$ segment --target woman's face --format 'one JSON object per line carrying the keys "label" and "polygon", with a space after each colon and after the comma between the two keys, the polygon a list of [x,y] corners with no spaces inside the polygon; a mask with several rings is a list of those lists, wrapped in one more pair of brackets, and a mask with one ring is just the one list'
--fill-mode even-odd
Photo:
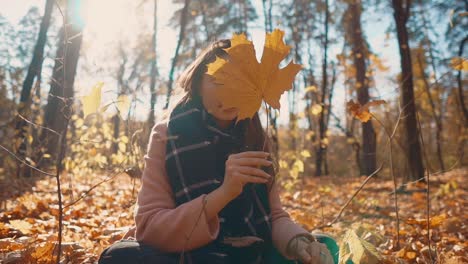
{"label": "woman's face", "polygon": [[220,87],[214,83],[214,78],[207,74],[203,74],[201,82],[200,93],[205,109],[213,116],[220,121],[232,121],[237,117],[238,113],[238,108],[231,108],[223,110],[222,107],[222,103],[218,100],[214,94],[214,90]]}

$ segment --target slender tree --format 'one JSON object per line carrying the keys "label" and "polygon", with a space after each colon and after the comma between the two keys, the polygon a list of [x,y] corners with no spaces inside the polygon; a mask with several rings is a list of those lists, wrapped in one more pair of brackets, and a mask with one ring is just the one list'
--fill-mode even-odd
{"label": "slender tree", "polygon": [[[66,131],[66,126],[71,116],[74,91],[73,86],[77,68],[80,50],[82,42],[82,32],[83,26],[78,21],[78,11],[79,5],[77,0],[67,0],[67,9],[65,14],[65,22],[60,30],[59,35],[58,47],[55,61],[47,104],[45,107],[44,120],[44,126],[58,133]],[[55,151],[59,143],[57,135],[47,130],[42,130],[41,140],[45,145],[45,151],[54,157],[56,155]]]}
{"label": "slender tree", "polygon": [[424,90],[428,98],[429,103],[432,115],[436,125],[436,141],[437,157],[439,164],[440,169],[445,172],[445,168],[442,155],[442,136],[443,124],[442,113],[437,113],[435,102],[431,92],[431,86],[428,79],[429,79],[425,71],[425,64],[426,66],[424,55],[422,51],[414,52],[416,62],[415,66],[418,67],[417,71],[421,74],[421,78],[423,82]]}
{"label": "slender tree", "polygon": [[[362,29],[361,22],[362,4],[361,0],[348,0],[348,8],[344,19],[343,20],[345,28],[345,34],[347,41],[352,48],[352,55],[356,72],[355,78],[355,84],[357,91],[357,95],[358,101],[361,105],[365,105],[369,100],[369,81],[367,77],[367,68],[366,61],[368,57],[368,52],[366,47],[366,43]],[[362,157],[360,157],[361,169],[360,173],[363,175],[369,175],[376,170],[376,136],[371,119],[370,121],[362,123]]]}
{"label": "slender tree", "polygon": [[177,63],[179,57],[179,53],[180,49],[185,37],[185,31],[187,23],[188,14],[189,6],[191,1],[189,0],[185,0],[184,2],[184,6],[181,13],[180,18],[180,28],[178,40],[174,56],[172,60],[171,67],[169,75],[169,79],[167,88],[167,92],[166,103],[163,109],[167,109],[169,106],[171,94],[173,89],[174,75]]}
{"label": "slender tree", "polygon": [[156,91],[156,79],[158,75],[157,62],[157,54],[156,50],[157,46],[157,14],[158,6],[157,4],[158,0],[154,0],[153,19],[153,32],[151,42],[151,58],[150,81],[150,112],[148,118],[148,125],[150,129],[153,127],[155,120],[154,122],[155,107],[157,98]]}
{"label": "slender tree", "polygon": [[413,77],[411,57],[411,53],[409,45],[408,31],[406,25],[410,14],[411,4],[411,0],[392,0],[392,5],[394,13],[394,18],[396,25],[397,35],[399,47],[401,67],[401,97],[406,135],[406,147],[409,170],[409,180],[416,180],[424,177],[424,168],[421,153],[419,130],[417,125],[415,100],[414,96]]}
{"label": "slender tree", "polygon": [[[27,123],[24,119],[29,117],[29,113],[31,102],[31,93],[35,79],[37,88],[40,84],[41,80],[42,64],[44,56],[44,50],[47,40],[47,34],[50,24],[54,1],[52,0],[47,0],[46,2],[45,9],[40,26],[39,33],[36,44],[34,48],[33,54],[22,88],[18,110],[18,113],[23,117],[18,117],[16,123],[16,140],[20,142],[17,152],[18,156],[23,158],[26,156],[27,142],[26,138],[27,132]],[[26,169],[22,163],[18,163],[17,171],[17,175],[30,176],[31,172],[31,169]]]}
{"label": "slender tree", "polygon": [[[461,109],[465,120],[465,127],[468,127],[468,110],[466,104],[465,104],[463,84],[462,77],[462,69],[459,69],[457,73],[457,79],[458,95],[460,106]],[[464,47],[466,43],[468,40],[468,36],[466,36],[460,43],[459,47],[458,56],[461,59],[464,53]]]}
{"label": "slender tree", "polygon": [[324,142],[326,130],[325,121],[325,110],[326,96],[328,88],[328,72],[328,57],[329,35],[329,0],[325,0],[325,16],[323,38],[323,43],[322,41],[323,49],[322,76],[321,93],[320,103],[323,109],[320,113],[319,120],[319,141],[318,146],[316,152],[316,168],[315,175],[320,176],[323,174],[322,167],[324,163],[324,156],[326,147]]}
{"label": "slender tree", "polygon": [[[468,112],[467,108],[465,104],[463,83],[462,76],[462,69],[458,69],[457,78],[457,87],[458,87],[457,91],[459,104],[463,114],[464,120],[464,124],[465,130],[468,126]],[[462,162],[461,163],[463,166],[464,162],[464,153],[465,149],[464,147],[466,143],[467,140],[463,137],[458,148],[459,157]],[[461,59],[464,53],[464,47],[468,39],[468,36],[461,41],[459,48],[458,55]]]}

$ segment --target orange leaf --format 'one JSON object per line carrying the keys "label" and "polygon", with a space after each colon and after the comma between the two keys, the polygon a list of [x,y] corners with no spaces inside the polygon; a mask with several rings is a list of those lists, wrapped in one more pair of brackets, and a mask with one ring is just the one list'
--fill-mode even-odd
{"label": "orange leaf", "polygon": [[370,101],[363,106],[362,105],[351,100],[347,104],[347,108],[350,113],[356,118],[360,120],[361,122],[365,122],[369,121],[372,116],[370,112],[370,108],[372,107],[381,105],[386,103],[386,101],[384,100],[380,100]]}
{"label": "orange leaf", "polygon": [[347,105],[348,112],[350,112],[354,117],[358,119],[362,122],[367,122],[371,117],[370,113],[367,111],[362,109],[364,108],[358,103],[356,103],[352,100],[348,102]]}
{"label": "orange leaf", "polygon": [[291,62],[285,67],[279,70],[279,64],[288,54],[291,48],[283,42],[284,31],[276,29],[271,33],[267,33],[264,48],[260,64],[256,59],[254,47],[252,42],[248,40],[244,34],[234,34],[231,40],[231,47],[226,50],[229,56],[229,59],[217,58],[215,62],[209,64],[207,73],[215,78],[215,83],[219,85],[219,89],[217,89],[215,94],[222,103],[225,109],[236,107],[239,111],[237,121],[247,118],[251,118],[259,109],[263,100],[272,107],[276,109],[280,108],[280,98],[283,93],[291,88],[296,74],[301,70],[302,66]]}
{"label": "orange leaf", "polygon": [[405,256],[406,258],[411,260],[415,259],[417,255],[416,252],[412,251],[407,251],[409,252],[406,252]]}
{"label": "orange leaf", "polygon": [[[442,214],[430,218],[429,222],[431,228],[436,227],[442,224],[447,217],[447,215],[446,214]],[[410,218],[405,221],[409,224],[417,224],[422,226],[426,226],[427,224],[427,220],[425,219],[418,219]]]}
{"label": "orange leaf", "polygon": [[468,60],[465,58],[459,57],[455,57],[451,59],[451,67],[456,70],[467,71],[468,71]]}
{"label": "orange leaf", "polygon": [[43,262],[51,262],[53,259],[53,252],[55,245],[54,243],[48,242],[44,242],[46,243],[41,243],[40,245],[36,247],[34,251],[31,255],[35,260]]}

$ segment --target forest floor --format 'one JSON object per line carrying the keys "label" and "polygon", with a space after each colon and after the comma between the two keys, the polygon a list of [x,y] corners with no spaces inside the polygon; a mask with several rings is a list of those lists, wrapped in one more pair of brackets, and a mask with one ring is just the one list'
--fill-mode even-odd
{"label": "forest floor", "polygon": [[[468,263],[467,200],[468,196],[467,169],[459,169],[447,173],[431,176],[430,193],[431,209],[430,213],[431,245],[432,251],[428,249],[426,184],[422,182],[408,184],[398,192],[400,227],[400,249],[396,244],[396,225],[394,205],[393,184],[392,180],[371,179],[362,190],[345,209],[339,221],[332,226],[321,230],[332,235],[345,246],[352,248],[353,254],[352,258],[361,258],[361,263],[430,263],[430,253],[440,263]],[[64,174],[61,181],[62,185],[64,210],[63,217],[63,263],[94,263],[103,249],[119,239],[133,223],[133,215],[134,205],[139,187],[139,180],[130,178],[127,174],[121,174],[110,177],[99,175],[72,177]],[[10,181],[0,171],[0,203],[0,263],[50,263],[54,261],[53,254],[57,239],[57,217],[59,212],[55,178],[51,177],[33,181],[18,180]],[[309,230],[325,225],[334,219],[342,207],[360,186],[365,178],[310,177],[304,180],[296,189],[282,192],[281,197],[284,206],[293,219]],[[369,242],[378,249],[374,252],[362,242],[363,247],[358,247],[351,241],[350,230],[361,239]]]}

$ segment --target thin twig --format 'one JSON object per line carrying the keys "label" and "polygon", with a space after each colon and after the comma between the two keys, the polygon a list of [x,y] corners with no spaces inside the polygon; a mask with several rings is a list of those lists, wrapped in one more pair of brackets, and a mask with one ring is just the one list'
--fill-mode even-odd
{"label": "thin twig", "polygon": [[[60,174],[62,169],[62,163],[65,152],[66,137],[69,120],[69,117],[66,117],[65,120],[64,130],[60,134],[57,148],[59,152],[56,159],[56,174],[57,192],[59,209],[58,222],[58,243],[56,263],[60,264],[61,253],[63,225],[63,208],[61,188],[60,178]],[[61,15],[63,23],[62,24],[64,32],[64,43],[59,43],[59,45],[64,45],[63,60],[63,78],[62,89],[65,89],[64,85],[66,81],[66,66],[65,57],[68,52],[68,43],[67,36],[68,38],[67,25],[67,15],[64,15],[60,6],[56,0],[55,2],[57,7]],[[64,103],[64,107],[68,106],[69,101],[65,99]],[[67,9],[69,8],[67,5]]]}
{"label": "thin twig", "polygon": [[102,184],[110,181],[114,179],[114,178],[122,172],[116,172],[115,174],[99,182],[91,187],[86,191],[81,194],[79,198],[71,202],[63,207],[65,209],[74,205],[83,199],[88,196],[89,193]]}
{"label": "thin twig", "polygon": [[195,223],[191,231],[187,237],[184,243],[184,246],[180,254],[179,263],[180,264],[184,264],[185,262],[184,258],[185,250],[189,241],[192,236],[194,231],[198,224],[205,209],[207,201],[206,196],[205,196],[202,202],[202,207]]}
{"label": "thin twig", "polygon": [[36,167],[29,164],[24,160],[20,158],[11,151],[2,145],[0,143],[0,148],[2,148],[4,150],[20,162],[34,170],[41,173],[46,175],[49,176],[55,177],[55,174],[49,173],[42,170]]}
{"label": "thin twig", "polygon": [[383,167],[383,162],[376,170],[365,179],[361,185],[355,192],[342,207],[339,212],[337,216],[329,223],[328,224],[317,227],[314,229],[322,229],[326,227],[330,227],[337,222],[340,218],[345,209],[350,203],[359,193],[371,178],[379,172]]}
{"label": "thin twig", "polygon": [[117,166],[117,168],[120,170],[115,169],[113,174],[107,178],[89,188],[89,189],[81,193],[80,197],[76,200],[75,200],[64,206],[64,209],[74,205],[83,199],[87,197],[89,193],[102,184],[108,182],[112,180],[118,175],[121,173],[122,173],[123,168],[122,164],[123,165],[128,159],[127,155]]}
{"label": "thin twig", "polygon": [[[454,161],[452,165],[447,169],[445,170],[441,170],[434,172],[431,173],[433,177],[452,170],[460,163],[461,159],[461,157],[458,158],[458,159]],[[424,177],[417,180],[409,182],[399,185],[400,186],[396,189],[399,189],[405,186],[406,186],[419,182],[426,180],[425,179]],[[394,192],[390,193],[393,194],[393,193]]]}
{"label": "thin twig", "polygon": [[394,208],[396,216],[396,242],[397,240],[396,246],[398,250],[400,247],[400,226],[399,209],[398,204],[397,185],[396,178],[394,174],[393,159],[393,150],[392,146],[393,142],[393,139],[395,135],[401,119],[402,109],[400,109],[397,121],[395,125],[391,134],[389,133],[381,121],[377,118],[371,113],[371,115],[383,128],[388,137],[389,151],[390,173],[392,178],[394,191]]}
{"label": "thin twig", "polygon": [[[66,132],[67,128],[65,126],[65,130],[64,132],[59,138],[59,145],[57,146],[59,154],[57,157],[56,162],[56,173],[55,177],[56,177],[57,190],[59,209],[59,213],[58,218],[59,216],[58,225],[58,247],[57,260],[57,264],[60,264],[61,249],[62,239],[63,217],[63,210],[62,195],[61,188],[60,175],[62,168],[62,163],[64,152],[64,144],[66,144]],[[65,122],[68,127],[68,120],[67,118]]]}
{"label": "thin twig", "polygon": [[17,113],[17,116],[26,122],[36,127],[38,127],[46,130],[51,132],[52,133],[58,136],[60,136],[60,134],[56,131],[47,127],[37,124],[29,120],[23,116],[19,113]]}
{"label": "thin twig", "polygon": [[[431,263],[435,263],[433,258],[432,255],[431,243],[430,214],[430,172],[431,168],[425,149],[424,139],[422,135],[422,133],[420,133],[420,137],[422,145],[423,151],[423,156],[425,160],[427,168],[426,170],[427,174],[427,178],[426,199],[426,210],[427,232],[427,237],[429,252],[429,257],[431,261]],[[421,131],[421,126],[420,121],[418,115],[417,117],[417,121],[418,129],[420,129]]]}
{"label": "thin twig", "polygon": [[[316,227],[315,229],[322,229],[326,227],[330,227],[337,222],[340,218],[345,209],[371,178],[379,172],[383,167],[383,162],[374,172],[367,177],[358,189],[344,205],[343,205],[338,214],[330,223]],[[387,131],[386,127],[377,119],[376,120],[380,123],[387,134],[389,139],[387,143],[391,144],[391,140],[395,135],[401,119],[401,115],[402,111],[401,112],[400,110],[398,119],[391,134]],[[399,227],[399,220],[398,213],[397,214],[397,227]],[[398,212],[398,207],[396,202],[396,211]],[[376,117],[371,114],[374,118]],[[397,185],[394,185],[394,189],[395,187]],[[392,164],[392,160],[391,158],[391,162]]]}

